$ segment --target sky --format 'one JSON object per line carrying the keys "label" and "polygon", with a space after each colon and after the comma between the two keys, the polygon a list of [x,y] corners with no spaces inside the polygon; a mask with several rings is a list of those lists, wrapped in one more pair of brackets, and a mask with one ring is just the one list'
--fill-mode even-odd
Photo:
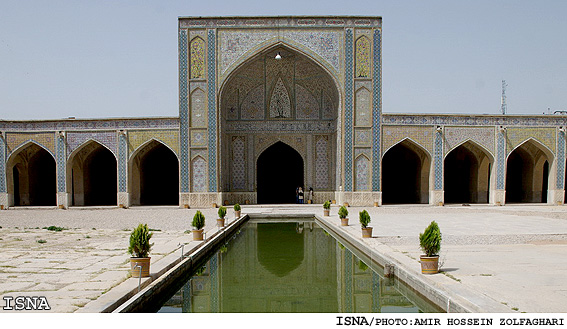
{"label": "sky", "polygon": [[380,0],[321,0],[161,1],[108,1],[59,1],[0,0],[0,120],[58,119],[70,117],[83,118],[178,116],[178,16],[347,15],[381,16],[383,20],[382,59],[383,113],[413,113],[500,114],[502,80],[506,80],[506,90],[508,114],[539,114],[557,111],[567,111],[567,1],[481,0],[474,1]]}

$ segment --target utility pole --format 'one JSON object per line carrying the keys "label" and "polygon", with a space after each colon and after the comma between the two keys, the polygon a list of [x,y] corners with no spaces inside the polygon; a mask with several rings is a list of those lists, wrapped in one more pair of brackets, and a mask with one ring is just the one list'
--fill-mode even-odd
{"label": "utility pole", "polygon": [[506,115],[507,110],[506,99],[506,89],[507,85],[505,80],[502,80],[502,88],[501,107],[501,111],[502,115]]}

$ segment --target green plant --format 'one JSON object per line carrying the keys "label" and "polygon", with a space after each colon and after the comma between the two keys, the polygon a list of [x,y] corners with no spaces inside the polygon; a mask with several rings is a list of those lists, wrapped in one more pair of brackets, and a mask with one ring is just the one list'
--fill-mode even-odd
{"label": "green plant", "polygon": [[347,218],[348,214],[348,211],[345,206],[341,206],[338,212],[339,217],[342,219],[343,219]]}
{"label": "green plant", "polygon": [[41,240],[37,240],[37,243],[43,244],[47,242],[46,240],[40,239]]}
{"label": "green plant", "polygon": [[236,211],[240,211],[241,209],[241,207],[237,202],[234,206],[234,210]]}
{"label": "green plant", "polygon": [[196,228],[196,230],[198,230],[202,229],[205,225],[205,216],[199,211],[197,211],[193,217],[192,226]]}
{"label": "green plant", "polygon": [[441,243],[442,237],[438,224],[433,220],[427,228],[426,228],[424,232],[419,235],[420,242],[420,246],[424,253],[429,257],[433,256],[438,255],[441,247]]}
{"label": "green plant", "polygon": [[362,227],[362,228],[366,228],[370,222],[371,220],[369,213],[365,210],[361,210],[363,211],[359,212],[359,220]]}
{"label": "green plant", "polygon": [[361,271],[366,271],[368,268],[367,264],[366,264],[361,260],[358,261],[358,266]]}
{"label": "green plant", "polygon": [[329,201],[325,201],[324,205],[323,203],[323,208],[327,210],[330,210],[331,204]]}
{"label": "green plant", "polygon": [[139,224],[139,226],[133,230],[130,236],[128,252],[135,258],[147,258],[153,244],[150,244],[150,240],[153,234],[148,228],[147,224]]}
{"label": "green plant", "polygon": [[219,218],[222,219],[226,216],[227,211],[226,207],[222,206],[220,206],[218,212]]}

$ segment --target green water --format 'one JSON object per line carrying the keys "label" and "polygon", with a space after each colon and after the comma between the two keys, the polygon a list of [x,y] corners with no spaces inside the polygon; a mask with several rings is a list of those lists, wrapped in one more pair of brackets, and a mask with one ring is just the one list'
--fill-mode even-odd
{"label": "green water", "polygon": [[[423,302],[413,303],[395,288],[396,285],[392,279],[384,279],[326,232],[313,221],[297,222],[262,222],[250,221],[232,239],[211,257],[205,265],[201,268],[160,308],[159,312],[330,312],[432,312]],[[422,310],[415,305],[421,305]]]}

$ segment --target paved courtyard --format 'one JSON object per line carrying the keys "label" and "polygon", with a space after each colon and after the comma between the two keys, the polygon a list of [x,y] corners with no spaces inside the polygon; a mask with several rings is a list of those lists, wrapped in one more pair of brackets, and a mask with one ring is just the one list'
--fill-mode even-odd
{"label": "paved courtyard", "polygon": [[[444,273],[425,278],[449,294],[466,292],[474,296],[468,299],[475,303],[475,295],[482,296],[481,307],[489,307],[486,311],[509,312],[567,312],[567,207],[539,205],[483,206],[456,206],[434,207],[425,206],[386,206],[378,208],[366,208],[371,213],[374,238],[364,241],[370,248],[384,252],[404,266],[418,270],[418,235],[433,219],[438,222],[443,234],[443,242],[441,256]],[[140,223],[146,223],[154,230],[152,262],[167,261],[179,252],[179,244],[191,242],[191,235],[183,232],[190,229],[190,222],[195,210],[172,207],[142,207],[127,209],[21,209],[0,211],[0,303],[4,306],[3,296],[46,296],[53,312],[94,311],[94,305],[121,283],[137,280],[128,278],[128,259],[127,248],[130,231]],[[279,206],[243,206],[243,213],[322,213],[321,205]],[[351,225],[343,232],[359,238],[358,213],[362,208],[349,207]],[[217,209],[204,209],[207,218],[206,229],[209,233],[217,230],[215,223]],[[330,221],[338,224],[337,207],[333,206]],[[50,226],[65,228],[61,231],[46,230]],[[227,217],[234,218],[230,208]]]}

